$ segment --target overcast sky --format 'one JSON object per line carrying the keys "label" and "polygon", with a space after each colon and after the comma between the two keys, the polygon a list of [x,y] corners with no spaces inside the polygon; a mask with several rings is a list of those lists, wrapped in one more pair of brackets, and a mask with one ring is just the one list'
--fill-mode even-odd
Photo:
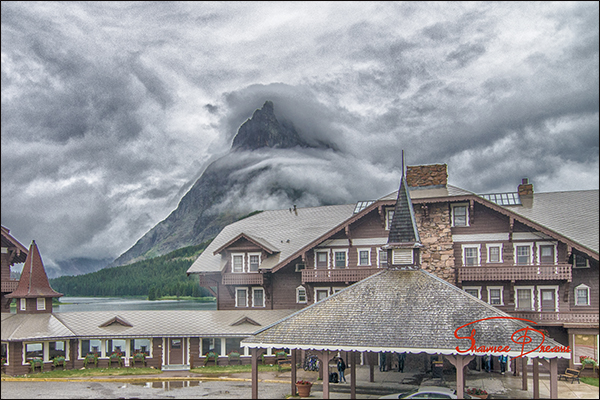
{"label": "overcast sky", "polygon": [[1,34],[1,213],[2,223],[25,246],[36,240],[46,266],[73,257],[116,258],[171,212],[208,163],[227,152],[238,127],[269,99],[279,114],[286,114],[307,137],[327,139],[341,151],[323,164],[327,173],[319,175],[319,185],[326,185],[329,178],[351,201],[380,197],[398,188],[401,149],[405,150],[407,164],[447,163],[450,183],[477,193],[515,190],[522,177],[529,177],[536,192],[598,189],[599,157],[599,2],[457,2],[445,3],[407,2],[174,2],[1,2]]}

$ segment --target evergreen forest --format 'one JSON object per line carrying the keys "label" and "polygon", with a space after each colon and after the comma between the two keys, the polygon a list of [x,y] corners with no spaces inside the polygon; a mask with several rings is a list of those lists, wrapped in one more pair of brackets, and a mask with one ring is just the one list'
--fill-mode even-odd
{"label": "evergreen forest", "polygon": [[147,296],[149,300],[154,300],[164,297],[172,296],[181,297],[187,296],[196,297],[208,297],[212,296],[208,290],[199,286],[197,275],[187,276],[186,271],[211,241],[207,241],[198,245],[181,248],[165,255],[117,267],[107,268],[91,273],[75,276],[62,276],[50,280],[51,288],[67,296],[111,297]]}

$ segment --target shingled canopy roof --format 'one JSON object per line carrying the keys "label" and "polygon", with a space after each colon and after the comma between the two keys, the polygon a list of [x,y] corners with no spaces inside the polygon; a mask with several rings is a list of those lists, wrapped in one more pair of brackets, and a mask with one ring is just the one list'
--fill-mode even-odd
{"label": "shingled canopy roof", "polygon": [[[252,336],[242,341],[242,345],[252,348],[284,348],[309,350],[395,352],[441,354],[471,354],[481,355],[491,353],[475,351],[460,353],[455,349],[466,350],[470,347],[470,340],[456,338],[454,334],[456,329],[477,320],[492,318],[469,325],[458,331],[458,336],[467,337],[473,327],[476,331],[475,338],[477,346],[510,346],[510,352],[504,353],[513,356],[521,356],[521,345],[510,340],[514,333],[529,326],[441,279],[423,270],[384,270],[349,287],[323,300],[297,312],[272,325],[258,331]],[[533,351],[527,357],[570,358],[570,353]],[[524,352],[532,351],[541,341],[541,335],[529,330],[528,336],[533,339],[532,343],[525,345]],[[552,339],[546,338],[543,346],[563,347]]]}

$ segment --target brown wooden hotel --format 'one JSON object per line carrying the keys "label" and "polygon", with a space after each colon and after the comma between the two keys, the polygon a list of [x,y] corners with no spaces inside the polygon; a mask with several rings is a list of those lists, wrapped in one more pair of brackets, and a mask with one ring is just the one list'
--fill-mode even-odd
{"label": "brown wooden hotel", "polygon": [[[2,226],[2,357],[9,359],[4,367],[9,374],[23,374],[29,370],[28,359],[41,356],[49,367],[54,354],[64,354],[71,368],[81,368],[86,352],[97,350],[100,362],[109,365],[109,354],[117,348],[130,356],[144,348],[149,364],[159,368],[190,368],[204,362],[204,354],[211,349],[220,354],[219,363],[228,363],[227,354],[236,349],[248,363],[249,350],[239,345],[242,339],[292,313],[329,296],[387,267],[418,254],[420,268],[460,288],[479,299],[509,314],[533,321],[556,341],[571,348],[571,360],[559,360],[559,370],[579,364],[579,356],[591,356],[598,360],[599,268],[598,190],[537,193],[525,178],[514,193],[475,194],[449,184],[446,164],[407,167],[406,178],[420,242],[418,252],[411,248],[392,248],[388,246],[394,213],[404,213],[408,210],[396,208],[397,192],[358,204],[302,208],[291,206],[283,210],[265,211],[226,226],[187,271],[198,276],[201,286],[208,288],[217,298],[217,311],[196,311],[52,313],[50,298],[61,296],[50,288],[45,277],[33,280],[35,287],[25,286],[26,267],[33,274],[42,275],[43,267],[35,242],[28,251]],[[26,261],[20,284],[10,280],[10,266]],[[7,304],[14,298],[17,302],[17,314],[11,314]]]}

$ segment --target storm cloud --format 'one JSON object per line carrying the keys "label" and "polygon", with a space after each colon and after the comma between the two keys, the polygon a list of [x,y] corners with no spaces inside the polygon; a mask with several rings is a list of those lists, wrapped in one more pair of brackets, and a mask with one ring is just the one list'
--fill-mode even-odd
{"label": "storm cloud", "polygon": [[[400,2],[2,2],[1,222],[26,246],[35,239],[47,265],[77,257],[116,258],[177,207],[177,203],[209,164],[227,152],[240,125],[268,100],[273,101],[277,117],[291,121],[308,143],[327,143],[331,150],[283,149],[263,164],[271,169],[249,188],[256,196],[251,208],[280,208],[286,196],[274,190],[279,182],[292,182],[307,193],[298,206],[375,199],[397,189],[401,165],[400,154],[404,149],[407,164],[448,163],[449,183],[479,193],[514,191],[523,177],[528,177],[537,192],[598,188],[599,157],[598,2],[436,3]],[[235,191],[220,207],[242,205]]]}

